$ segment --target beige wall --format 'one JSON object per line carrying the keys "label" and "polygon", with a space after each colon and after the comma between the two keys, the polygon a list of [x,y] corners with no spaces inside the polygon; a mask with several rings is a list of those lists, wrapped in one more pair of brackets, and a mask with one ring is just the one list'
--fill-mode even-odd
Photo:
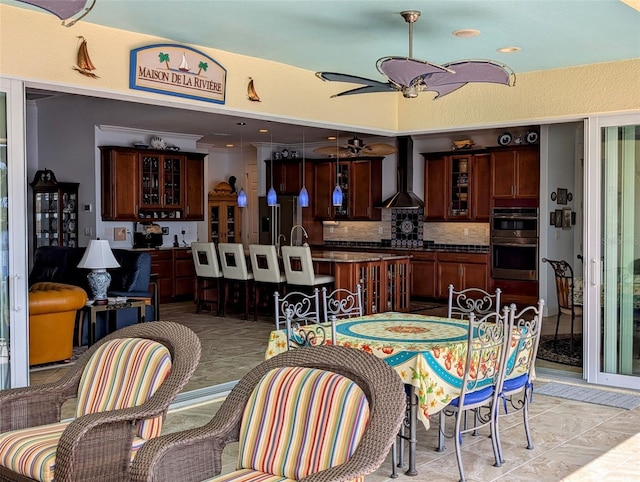
{"label": "beige wall", "polygon": [[[416,99],[406,100],[401,95],[381,94],[374,97],[367,95],[331,99],[330,95],[340,90],[335,84],[318,81],[313,72],[277,63],[193,45],[227,68],[227,100],[224,106],[129,90],[129,53],[131,49],[147,45],[173,41],[94,25],[83,20],[71,28],[62,27],[56,16],[1,4],[0,9],[0,71],[2,75],[65,88],[104,92],[106,96],[114,96],[159,99],[166,104],[208,111],[236,113],[294,121],[304,119],[316,125],[335,125],[384,134],[429,132],[437,130],[488,125],[510,125],[547,119],[575,118],[597,113],[640,110],[640,59],[517,75],[516,87],[476,84],[466,86],[455,94],[433,101],[433,93],[423,93]],[[71,69],[76,61],[78,35],[85,36],[99,80],[86,77]],[[250,102],[245,95],[249,75],[253,78],[261,98],[261,103]]]}

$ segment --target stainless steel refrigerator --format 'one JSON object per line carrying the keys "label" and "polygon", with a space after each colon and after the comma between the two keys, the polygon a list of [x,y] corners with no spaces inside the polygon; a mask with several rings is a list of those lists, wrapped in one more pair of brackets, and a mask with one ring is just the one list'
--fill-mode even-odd
{"label": "stainless steel refrigerator", "polygon": [[[290,233],[293,226],[297,224],[301,224],[301,210],[298,203],[298,196],[288,196],[281,195],[277,197],[278,204],[268,207],[266,197],[259,197],[259,240],[260,244],[270,244],[277,245],[290,244]],[[300,232],[298,229],[295,236],[300,236]]]}

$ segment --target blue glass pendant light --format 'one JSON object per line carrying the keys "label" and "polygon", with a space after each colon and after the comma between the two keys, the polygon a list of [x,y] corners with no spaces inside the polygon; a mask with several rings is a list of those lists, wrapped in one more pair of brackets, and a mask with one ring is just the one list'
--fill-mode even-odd
{"label": "blue glass pendant light", "polygon": [[267,206],[277,206],[277,195],[275,190],[273,186],[273,135],[271,131],[271,150],[270,154],[271,158],[270,160],[271,166],[271,177],[270,182],[271,186],[267,194]]}
{"label": "blue glass pendant light", "polygon": [[247,197],[245,192],[243,188],[240,188],[237,198],[237,203],[240,208],[244,208],[247,207]]}
{"label": "blue glass pendant light", "polygon": [[343,195],[342,190],[339,184],[339,150],[339,135],[337,132],[336,139],[336,185],[332,195],[332,204],[334,207],[338,207],[342,206],[343,200]]}
{"label": "blue glass pendant light", "polygon": [[[238,192],[237,199],[237,203],[238,207],[243,208],[247,207],[247,197],[246,193],[242,187]],[[241,144],[240,148],[241,166],[245,167],[244,166],[243,157],[243,133],[241,130]],[[244,123],[240,123],[237,125],[244,125]]]}
{"label": "blue glass pendant light", "polygon": [[309,206],[309,194],[305,186],[305,178],[306,180],[305,173],[305,133],[303,127],[303,133],[302,156],[303,156],[302,163],[302,187],[300,191],[299,198],[299,206],[305,208]]}

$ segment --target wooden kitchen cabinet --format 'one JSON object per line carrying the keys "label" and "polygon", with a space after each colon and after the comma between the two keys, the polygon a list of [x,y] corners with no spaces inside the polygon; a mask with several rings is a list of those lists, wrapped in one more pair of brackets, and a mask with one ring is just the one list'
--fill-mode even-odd
{"label": "wooden kitchen cabinet", "polygon": [[412,297],[421,297],[436,298],[436,252],[429,252],[411,251],[412,278],[411,293]]}
{"label": "wooden kitchen cabinet", "polygon": [[241,209],[237,204],[237,194],[231,193],[232,189],[228,183],[224,182],[220,182],[208,196],[209,234],[209,240],[217,244],[221,242],[230,243],[238,243],[242,242],[241,235]]}
{"label": "wooden kitchen cabinet", "polygon": [[113,221],[117,220],[128,221],[138,221],[139,193],[139,159],[137,150],[101,147],[101,195],[102,217],[103,221]]}
{"label": "wooden kitchen cabinet", "polygon": [[183,299],[189,299],[193,297],[195,282],[195,268],[193,262],[192,254],[190,248],[169,248],[167,249],[155,249],[149,250],[151,257],[151,273],[157,275],[157,279],[160,303],[167,303]]}
{"label": "wooden kitchen cabinet", "polygon": [[149,250],[151,257],[151,273],[158,275],[157,279],[160,303],[167,303],[172,301],[173,297],[173,257],[171,249],[159,249],[155,250]]}
{"label": "wooden kitchen cabinet", "polygon": [[195,290],[195,282],[196,274],[191,249],[187,248],[173,249],[173,298],[193,297]]}
{"label": "wooden kitchen cabinet", "polygon": [[[381,219],[381,210],[377,208],[382,201],[381,163],[383,158],[355,158],[351,159],[342,159],[338,162],[334,161],[313,161],[314,178],[313,193],[313,211],[315,219],[322,219],[377,220]],[[337,183],[343,191],[343,202],[341,206],[332,206],[332,195]]]}
{"label": "wooden kitchen cabinet", "polygon": [[185,165],[184,187],[183,188],[185,194],[184,213],[184,219],[192,221],[203,221],[205,218],[205,207],[203,183],[204,183],[204,155],[200,154],[187,154]]}
{"label": "wooden kitchen cabinet", "polygon": [[280,160],[266,161],[266,177],[268,188],[273,180],[273,186],[278,195],[298,195],[302,187],[302,167],[301,160],[297,159],[284,159]]}
{"label": "wooden kitchen cabinet", "polygon": [[476,221],[485,221],[489,219],[490,211],[490,176],[491,168],[490,157],[488,153],[466,154],[453,155],[431,154],[425,154],[425,219],[429,220]]}
{"label": "wooden kitchen cabinet", "polygon": [[437,298],[448,299],[448,286],[452,283],[457,291],[471,287],[483,289],[487,292],[489,283],[488,268],[488,254],[439,252],[437,266]]}
{"label": "wooden kitchen cabinet", "polygon": [[497,149],[491,152],[491,196],[495,199],[537,199],[539,195],[539,186],[540,182],[539,171],[539,152],[537,146],[525,146],[525,147],[505,149]]}
{"label": "wooden kitchen cabinet", "polygon": [[178,153],[165,150],[139,149],[117,146],[101,146],[101,183],[102,219],[112,221],[143,221],[153,219],[162,219],[166,221],[186,219],[191,220],[204,220],[203,185],[204,155],[196,153]]}

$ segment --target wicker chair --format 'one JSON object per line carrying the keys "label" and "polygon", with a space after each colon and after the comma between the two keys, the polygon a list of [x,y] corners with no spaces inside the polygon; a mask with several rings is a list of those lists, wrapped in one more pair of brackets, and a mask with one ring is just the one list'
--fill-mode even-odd
{"label": "wicker chair", "polygon": [[[0,393],[0,481],[52,480],[61,481],[129,481],[131,461],[142,442],[159,435],[169,404],[186,384],[195,370],[200,358],[200,341],[193,331],[180,324],[157,321],[128,326],[104,337],[85,352],[60,380],[49,384],[5,390]],[[65,400],[77,398],[75,420],[61,422],[61,408]],[[37,445],[32,437],[38,437]]]}
{"label": "wicker chair", "polygon": [[[404,387],[396,372],[382,360],[366,352],[341,346],[315,346],[288,351],[261,363],[239,381],[210,422],[201,427],[160,437],[146,443],[139,451],[132,465],[132,481],[137,482],[186,482],[201,481],[221,474],[222,452],[227,443],[239,441],[238,475],[249,481],[254,476],[270,477],[264,466],[277,467],[275,477],[315,482],[355,480],[376,470],[385,459],[405,414]],[[303,469],[317,455],[316,460],[330,460],[332,450],[345,444],[332,442],[351,435],[357,405],[349,405],[349,409],[325,399],[317,389],[311,397],[312,386],[298,384],[278,395],[273,383],[265,385],[275,374],[290,375],[297,372],[317,377],[331,376],[338,384],[346,383],[362,403],[363,394],[368,403],[368,409],[357,410],[361,415],[370,410],[369,415],[361,420],[366,427],[354,437],[360,441],[351,444],[345,461]],[[325,426],[330,426],[336,415],[343,418],[328,433],[321,430],[314,436],[312,427],[317,427],[320,406],[328,412],[321,415]],[[265,411],[259,397],[268,388],[273,388],[272,397],[265,397],[272,405]],[[339,437],[330,443],[322,443],[323,437],[333,434]],[[303,433],[307,438],[290,440],[289,433]],[[302,401],[300,408],[294,411],[290,404]],[[257,407],[266,417],[256,419]],[[233,480],[234,473],[225,475],[225,480]],[[270,457],[263,457],[263,449],[269,450]],[[305,407],[309,407],[309,417],[305,417]],[[255,436],[256,430],[261,430],[262,437]],[[275,416],[272,424],[264,421]]]}

